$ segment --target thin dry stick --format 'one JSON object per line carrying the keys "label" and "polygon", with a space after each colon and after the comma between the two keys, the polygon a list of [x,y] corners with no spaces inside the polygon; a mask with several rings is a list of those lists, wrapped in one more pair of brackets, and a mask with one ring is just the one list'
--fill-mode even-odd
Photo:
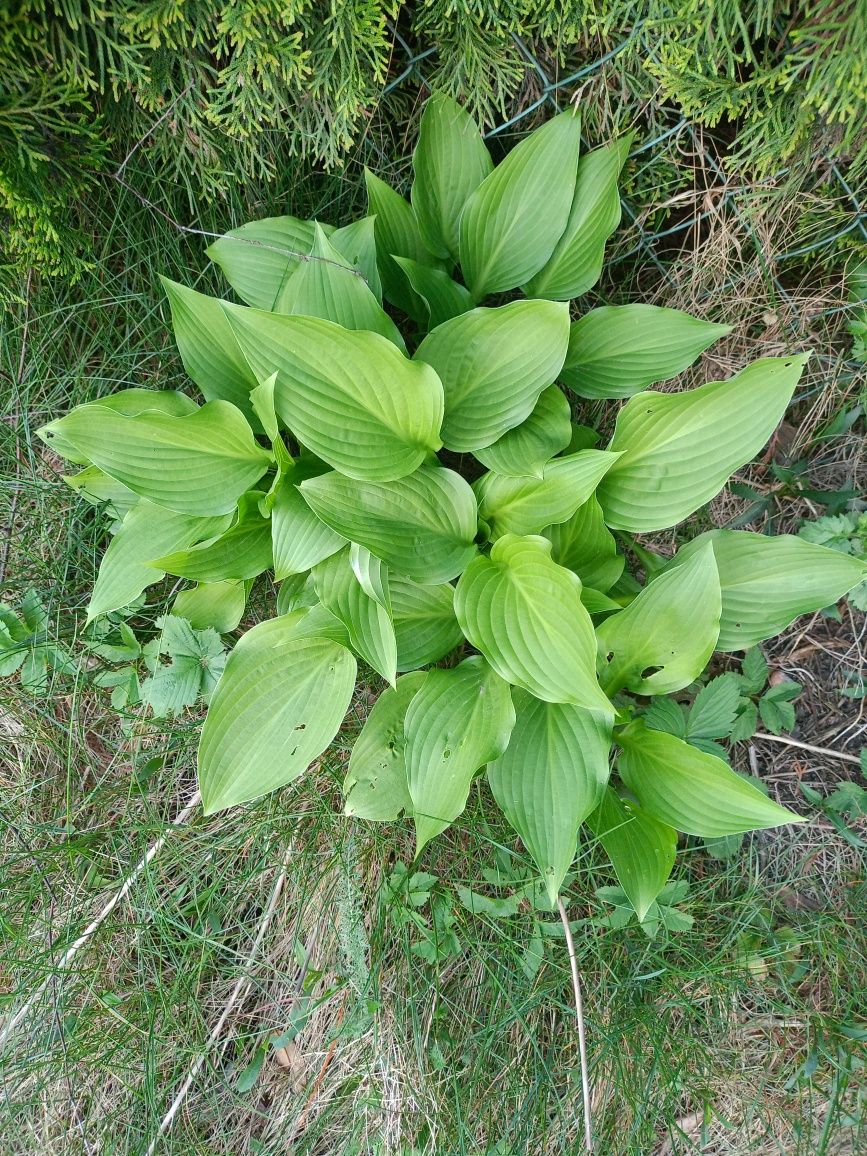
{"label": "thin dry stick", "polygon": [[197,789],[190,800],[173,821],[170,828],[154,842],[119,889],[105,905],[84,931],[64,953],[52,971],[31,995],[24,1004],[6,1024],[0,1034],[0,1047],[1,1049],[17,1026],[23,1021],[48,985],[56,977],[56,973],[68,967],[72,960],[78,952],[88,941],[120,902],[129,892],[137,879],[161,849],[172,829],[183,825],[200,802],[200,794]]}
{"label": "thin dry stick", "polygon": [[570,965],[575,1003],[579,1045],[584,1123],[585,1151],[591,1155],[593,1151],[591,1109],[591,1103],[582,994],[574,944],[570,925],[562,898],[558,896],[558,907],[565,934]]}
{"label": "thin dry stick", "polygon": [[806,743],[786,736],[780,736],[759,732],[752,736],[752,740],[763,740],[778,743],[800,749],[816,754],[855,764],[860,766],[861,761],[859,757],[831,749]]}
{"label": "thin dry stick", "polygon": [[249,972],[269,927],[286,880],[288,867],[293,847],[291,843],[284,857],[282,867],[275,884],[265,911],[258,927],[257,933],[241,974],[231,992],[223,1010],[208,1036],[203,1049],[192,1065],[170,1107],[161,1121],[158,1131],[147,1148],[145,1156],[153,1156],[162,1136],[171,1128],[172,1124],[209,1053],[219,1037],[234,1007],[247,987]]}

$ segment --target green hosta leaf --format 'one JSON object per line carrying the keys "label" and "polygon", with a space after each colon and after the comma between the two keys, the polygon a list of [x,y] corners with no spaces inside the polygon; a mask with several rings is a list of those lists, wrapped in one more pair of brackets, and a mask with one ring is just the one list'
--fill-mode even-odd
{"label": "green hosta leaf", "polygon": [[404,476],[421,464],[429,453],[441,447],[439,433],[443,412],[443,391],[437,375],[429,366],[408,360],[393,344],[378,334],[349,331],[329,321],[315,318],[281,316],[225,305],[240,344],[258,376],[264,379],[277,372],[275,402],[278,414],[296,436],[312,452],[348,476],[380,482]]}
{"label": "green hosta leaf", "polygon": [[300,487],[303,497],[321,520],[345,538],[363,545],[396,572],[423,583],[441,583],[458,575],[477,552],[474,544],[477,522],[476,502],[471,488],[458,474],[446,469],[424,466],[409,476],[390,482],[359,483],[334,472],[304,481]]}
{"label": "green hosta leaf", "polygon": [[302,262],[286,280],[280,290],[273,311],[282,314],[324,318],[351,330],[364,330],[379,333],[405,352],[405,344],[395,324],[383,309],[361,273],[352,267],[317,224],[310,260]]}
{"label": "green hosta leaf", "polygon": [[185,548],[196,542],[222,532],[228,524],[229,516],[202,518],[166,509],[146,501],[140,501],[126,515],[120,528],[110,543],[103,557],[87,611],[88,621],[130,604],[149,586],[160,580],[164,573],[150,564],[155,555]]}
{"label": "green hosta leaf", "polygon": [[571,572],[555,564],[550,557],[550,543],[542,537],[519,537],[509,533],[495,542],[489,557],[479,556],[468,565],[455,590],[455,614],[466,637],[488,660],[501,677],[548,702],[570,703],[590,709],[610,710],[610,705],[595,680],[596,640],[591,620],[581,600],[581,581]]}
{"label": "green hosta leaf", "polygon": [[161,276],[170,306],[175,337],[184,367],[189,377],[199,388],[207,400],[226,400],[237,406],[248,418],[253,417],[248,394],[257,384],[256,378],[240,349],[219,299],[205,295]]}
{"label": "green hosta leaf", "polygon": [[730,326],[712,324],[677,310],[642,304],[607,306],[591,310],[571,326],[569,349],[560,377],[575,393],[588,398],[626,398],[653,384],[671,379],[692,364],[710,345],[732,330]]}
{"label": "green hosta leaf", "polygon": [[135,504],[140,500],[136,494],[95,466],[90,466],[73,476],[66,476],[62,479],[70,488],[91,503],[97,505],[107,505],[112,515],[121,521]]}
{"label": "green hosta leaf", "polygon": [[722,761],[669,734],[648,729],[639,722],[631,724],[615,738],[623,749],[617,761],[621,778],[646,812],[658,820],[686,833],[711,838],[804,821],[801,817],[779,806],[734,772]]}
{"label": "green hosta leaf", "polygon": [[601,842],[611,862],[619,882],[640,920],[644,917],[665,886],[675,862],[677,835],[673,828],[655,819],[634,804],[620,798],[611,787],[604,792],[599,808],[588,818],[588,825]]}
{"label": "green hosta leaf", "polygon": [[[228,232],[207,249],[207,254],[221,269],[235,291],[249,305],[269,311],[273,309],[280,289],[286,279],[313,247],[315,221],[302,221],[290,215],[253,221]],[[323,226],[327,233],[331,231],[331,226]]]}
{"label": "green hosta leaf", "polygon": [[783,415],[809,355],[759,359],[727,381],[714,382],[676,395],[651,392],[634,395],[620,411],[610,448],[623,454],[600,486],[598,496],[609,526],[634,532],[648,532],[674,526],[716,495],[734,471],[752,459],[772,434]]}
{"label": "green hosta leaf", "polygon": [[610,656],[610,664],[600,679],[610,695],[624,687],[640,695],[667,694],[689,685],[705,668],[717,641],[721,608],[720,585],[712,549],[709,545],[680,566],[665,571],[646,586],[626,608],[607,618],[596,630],[601,652]]}
{"label": "green hosta leaf", "polygon": [[591,712],[575,705],[544,702],[517,688],[512,693],[516,719],[506,752],[488,766],[488,779],[495,799],[529,851],[542,876],[551,904],[555,903],[564,878],[575,856],[579,825],[598,804],[609,775],[608,753],[611,743],[611,715]]}
{"label": "green hosta leaf", "polygon": [[867,561],[788,535],[771,537],[752,532],[720,530],[704,533],[679,552],[672,564],[677,566],[710,541],[716,558],[722,593],[722,613],[718,649],[722,651],[746,650],[763,640],[779,633],[800,615],[816,611],[835,602],[867,576]]}
{"label": "green hosta leaf", "polygon": [[271,514],[272,542],[275,578],[280,580],[292,574],[302,574],[346,545],[346,539],[326,525],[313,511],[301,495],[298,485],[307,478],[317,476],[323,472],[323,465],[312,458],[301,458],[284,475],[276,488]]}
{"label": "green hosta leaf", "polygon": [[384,181],[365,168],[365,179],[368,196],[368,214],[374,217],[374,228],[379,270],[385,298],[418,320],[423,314],[423,307],[408,283],[404,274],[394,261],[393,257],[405,257],[424,265],[440,267],[438,259],[427,250],[422,240],[415,214],[411,205]]}
{"label": "green hosta leaf", "polygon": [[710,680],[697,694],[690,710],[685,737],[691,739],[716,739],[729,737],[736,715],[741,703],[740,685],[738,677],[731,672]]}
{"label": "green hosta leaf", "polygon": [[479,308],[455,317],[436,328],[420,345],[413,360],[433,366],[442,382],[446,401],[441,433],[444,444],[454,451],[469,451],[489,445],[530,416],[543,389],[550,385],[560,370],[568,341],[568,308],[556,303],[536,301],[519,301],[495,308]]}
{"label": "green hosta leaf", "polygon": [[551,256],[567,224],[575,190],[580,146],[580,117],[572,112],[565,112],[549,121],[516,146],[470,196],[460,218],[460,261],[466,283],[476,300],[522,285],[543,267]]}
{"label": "green hosta leaf", "polygon": [[315,588],[323,605],[335,615],[346,626],[353,649],[388,682],[395,683],[397,654],[394,630],[388,610],[363,589],[350,564],[350,547],[348,546],[320,563],[313,570]]}
{"label": "green hosta leaf", "polygon": [[552,556],[555,562],[575,572],[584,584],[605,593],[617,582],[623,572],[625,561],[623,556],[617,552],[617,543],[605,525],[602,509],[595,497],[589,497],[566,521],[548,527],[542,532],[552,543]]}
{"label": "green hosta leaf", "polygon": [[572,516],[580,506],[588,501],[604,476],[616,462],[616,455],[605,451],[588,450],[549,461],[544,468],[542,477],[510,477],[491,472],[484,475],[474,484],[480,516],[490,527],[491,537],[495,538],[505,533],[534,534],[553,524],[564,522]]}
{"label": "green hosta leaf", "polygon": [[171,614],[187,620],[195,630],[212,628],[219,633],[230,633],[239,625],[246,605],[247,587],[244,581],[222,581],[214,583],[199,584],[189,589],[180,591],[173,604]]}
{"label": "green hosta leaf", "polygon": [[631,134],[613,145],[595,150],[579,160],[573,198],[567,222],[548,261],[523,289],[528,296],[565,300],[584,294],[598,281],[602,269],[605,243],[620,223],[621,208],[618,190],[618,177],[628,154],[632,138]]}
{"label": "green hosta leaf", "polygon": [[571,414],[569,402],[565,395],[555,384],[541,392],[531,415],[520,424],[512,428],[489,446],[474,450],[476,458],[489,469],[499,474],[513,477],[534,476],[542,479],[545,465],[557,454],[569,446],[572,435]]}
{"label": "green hosta leaf", "polygon": [[426,678],[425,672],[415,672],[399,678],[393,688],[388,688],[380,695],[369,714],[353,748],[343,788],[345,799],[344,814],[375,821],[396,820],[402,812],[412,813],[412,805],[407,780],[404,725],[407,708]]}
{"label": "green hosta leaf", "polygon": [[349,262],[355,268],[362,273],[367,283],[380,305],[382,301],[382,285],[377,264],[374,217],[364,217],[330,233],[329,240]]}
{"label": "green hosta leaf", "polygon": [[397,670],[412,670],[438,661],[457,647],[464,639],[454,613],[454,588],[448,583],[436,585],[421,585],[396,575],[390,575],[390,589],[394,628],[397,642]]}
{"label": "green hosta leaf", "polygon": [[304,614],[286,616],[260,624],[242,636],[229,657],[226,668],[212,698],[199,745],[199,781],[206,815],[255,798],[286,784],[303,772],[330,744],[341,723],[354,690],[357,663],[348,650],[326,638],[296,636],[296,626],[303,624]]}
{"label": "green hosta leaf", "polygon": [[260,492],[252,492],[241,498],[237,520],[231,527],[211,541],[156,558],[153,563],[161,571],[199,582],[211,583],[252,579],[273,566],[270,520],[259,513],[259,502],[265,496]]}
{"label": "green hosta leaf", "polygon": [[367,595],[391,613],[391,604],[388,568],[380,559],[372,554],[364,547],[352,542],[349,553],[350,565],[355,577]]}
{"label": "green hosta leaf", "polygon": [[451,670],[434,669],[428,672],[418,692],[409,703],[405,718],[406,760],[409,791],[413,805],[418,854],[431,839],[444,830],[464,809],[473,775],[483,765],[498,757],[505,749],[515,721],[515,714],[508,686],[480,656],[473,656]]}
{"label": "green hosta leaf", "polygon": [[210,516],[231,512],[242,494],[254,486],[271,464],[271,455],[256,444],[251,428],[239,410],[227,401],[212,401],[186,416],[178,417],[147,411],[129,417],[103,405],[89,405],[77,408],[53,425],[97,466],[142,497],[178,512],[200,516]]}
{"label": "green hosta leaf", "polygon": [[411,193],[412,206],[426,247],[439,257],[459,259],[459,218],[467,199],[492,170],[493,164],[476,123],[462,107],[444,93],[435,93],[426,101],[421,120],[418,142],[413,155],[415,178]]}
{"label": "green hosta leaf", "polygon": [[426,328],[433,329],[448,320],[473,309],[475,303],[466,288],[442,270],[421,264],[409,258],[395,257],[394,261],[404,273],[412,288],[427,309]]}

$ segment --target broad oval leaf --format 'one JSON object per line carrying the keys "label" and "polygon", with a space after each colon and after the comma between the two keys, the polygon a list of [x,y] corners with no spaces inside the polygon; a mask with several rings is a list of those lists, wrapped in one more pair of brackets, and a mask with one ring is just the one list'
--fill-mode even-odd
{"label": "broad oval leaf", "polygon": [[341,724],[354,690],[356,671],[356,660],[346,648],[326,638],[296,636],[296,626],[305,615],[280,617],[258,625],[243,635],[229,656],[224,673],[216,687],[202,731],[198,755],[199,783],[206,815],[258,797],[288,783],[304,771],[330,744]]}
{"label": "broad oval leaf", "polygon": [[430,840],[444,830],[464,809],[473,776],[480,767],[499,756],[507,746],[515,718],[509,687],[480,656],[472,656],[451,670],[434,669],[429,672],[407,708],[405,723],[407,780],[414,813],[417,856]]}
{"label": "broad oval leaf", "polygon": [[405,352],[405,344],[394,322],[384,311],[361,272],[355,269],[331,242],[320,227],[316,225],[310,258],[302,262],[286,280],[279,291],[273,313],[323,318],[351,330],[363,330],[379,333]]}
{"label": "broad oval leaf", "polygon": [[435,93],[426,101],[421,120],[418,141],[413,156],[415,178],[411,192],[411,200],[421,235],[427,248],[438,257],[459,259],[459,221],[461,212],[470,195],[492,170],[493,164],[476,123],[464,109],[445,93]]}
{"label": "broad oval leaf", "polygon": [[581,117],[570,111],[556,116],[521,141],[474,191],[465,205],[460,219],[460,260],[465,282],[476,300],[523,285],[547,263],[567,225],[574,195],[581,140]]}
{"label": "broad oval leaf", "polygon": [[160,277],[170,304],[174,333],[185,371],[207,400],[226,400],[237,406],[249,420],[254,419],[249,394],[259,384],[240,348],[219,299],[205,295],[168,279]]}
{"label": "broad oval leaf", "polygon": [[513,828],[517,831],[539,870],[553,906],[563,881],[574,859],[580,824],[598,805],[609,776],[609,752],[612,730],[612,715],[590,711],[574,705],[544,702],[517,688],[512,693],[516,719],[506,752],[488,766],[487,773],[493,796]]}
{"label": "broad oval leaf", "polygon": [[319,318],[281,316],[225,305],[239,342],[255,372],[263,380],[276,373],[275,404],[279,415],[303,445],[338,470],[353,478],[383,481],[402,477],[419,467],[429,453],[440,448],[439,431],[443,414],[443,388],[431,367],[409,360],[390,342],[378,334],[351,331]]}
{"label": "broad oval leaf", "polygon": [[648,584],[627,607],[610,616],[596,628],[601,652],[610,656],[610,662],[600,679],[608,694],[613,694],[624,688],[641,695],[668,694],[688,686],[705,669],[717,642],[721,610],[720,583],[712,547],[708,544],[681,565],[665,571]]}
{"label": "broad oval leaf", "polygon": [[368,214],[373,216],[378,264],[384,295],[392,303],[417,320],[422,320],[424,313],[423,303],[412,290],[403,272],[394,261],[394,257],[405,257],[424,265],[441,267],[441,263],[424,245],[413,208],[404,198],[386,183],[365,168],[365,180],[368,196]]}
{"label": "broad oval leaf", "polygon": [[573,515],[564,522],[547,527],[542,533],[552,542],[552,556],[555,562],[575,572],[585,585],[605,594],[617,582],[623,572],[625,561],[623,555],[618,553],[616,540],[606,526],[602,510],[597,499],[592,495],[588,500],[580,505]]}
{"label": "broad oval leaf", "polygon": [[271,526],[275,579],[280,580],[292,574],[302,574],[346,545],[346,539],[326,525],[314,512],[301,495],[298,486],[303,480],[325,472],[323,464],[314,459],[301,457],[284,473],[275,490],[271,512]]}
{"label": "broad oval leaf", "polygon": [[107,508],[109,514],[121,522],[133,506],[140,501],[139,497],[120,482],[106,474],[96,466],[89,466],[76,475],[63,477],[63,481],[75,492],[93,505]]}
{"label": "broad oval leaf", "polygon": [[805,821],[799,816],[778,805],[728,767],[721,759],[706,753],[670,734],[646,728],[642,722],[635,722],[618,734],[615,740],[623,747],[618,759],[618,769],[623,781],[649,815],[684,833],[710,838]]}
{"label": "broad oval leaf", "polygon": [[54,424],[60,433],[103,470],[143,498],[176,511],[205,517],[231,512],[242,494],[256,484],[272,462],[271,455],[255,443],[251,428],[241,412],[233,404],[218,399],[180,418],[148,410],[129,417],[103,405],[87,405],[74,410]]}
{"label": "broad oval leaf", "polygon": [[459,574],[476,553],[477,508],[472,489],[458,474],[446,469],[424,466],[408,476],[391,482],[360,483],[334,472],[304,481],[300,486],[301,494],[320,519],[345,538],[363,545],[396,572],[422,583],[443,583]]}
{"label": "broad oval leaf", "polygon": [[349,553],[350,565],[355,577],[367,595],[391,613],[390,580],[387,566],[377,557],[373,555],[364,547],[356,543],[351,543]]}
{"label": "broad oval leaf", "polygon": [[508,534],[495,541],[489,557],[479,556],[466,568],[455,590],[455,612],[465,636],[488,660],[502,678],[548,702],[571,703],[591,709],[610,710],[610,705],[595,680],[596,640],[590,617],[581,600],[581,582],[575,575],[551,561],[548,539]]}
{"label": "broad oval leaf", "polygon": [[683,520],[717,494],[734,471],[752,459],[769,438],[785,412],[809,354],[757,360],[729,380],[713,382],[693,390],[675,394],[648,392],[633,396],[619,412],[610,449],[623,452],[598,489],[598,495],[608,526],[639,533],[665,529]]}
{"label": "broad oval leaf", "polygon": [[519,301],[495,308],[478,308],[442,323],[422,341],[413,359],[432,366],[442,383],[446,404],[440,437],[448,448],[462,453],[489,445],[530,416],[542,391],[554,381],[561,367],[568,342],[568,308],[555,302]]}
{"label": "broad oval leaf", "polygon": [[214,583],[230,580],[239,581],[254,578],[273,566],[270,520],[260,514],[259,503],[265,496],[261,491],[243,495],[239,505],[238,517],[233,525],[212,540],[156,558],[152,564],[163,572],[199,582]]}
{"label": "broad oval leaf", "polygon": [[322,604],[346,626],[352,648],[387,681],[395,684],[397,652],[394,630],[388,610],[364,590],[350,563],[350,547],[346,546],[317,565],[313,570],[314,585]]}
{"label": "broad oval leaf", "polygon": [[183,548],[223,531],[229,522],[229,516],[198,517],[167,509],[142,499],[130,509],[103,556],[87,610],[88,622],[100,616],[129,605],[149,586],[160,580],[164,572],[151,565],[154,555]]}
{"label": "broad oval leaf", "polygon": [[[170,416],[184,416],[199,409],[198,403],[181,392],[164,390],[151,390],[135,387],[122,390],[76,408],[76,412],[83,411],[89,406],[98,405],[128,416],[133,416],[145,412],[161,413]],[[51,450],[67,460],[80,465],[90,465],[90,459],[64,435],[60,426],[61,417],[37,429],[36,434]]]}
{"label": "broad oval leaf", "polygon": [[432,585],[422,585],[400,576],[391,575],[389,583],[393,620],[397,644],[397,667],[399,671],[412,670],[438,661],[457,647],[464,640],[454,612],[454,587],[447,583]]}
{"label": "broad oval leaf", "polygon": [[811,613],[833,604],[867,577],[867,561],[790,535],[769,536],[747,531],[714,530],[701,535],[679,551],[671,563],[672,568],[679,568],[698,550],[711,545],[716,559],[722,595],[721,623],[717,648],[724,652],[746,650],[762,640],[777,635],[802,614]]}
{"label": "broad oval leaf", "polygon": [[215,583],[199,584],[191,588],[180,591],[176,597],[171,609],[171,614],[186,619],[195,630],[212,628],[219,633],[227,633],[236,629],[240,622],[246,605],[248,584],[243,581],[222,581]]}
{"label": "broad oval leaf", "polygon": [[363,217],[329,234],[329,240],[348,261],[350,265],[362,273],[369,287],[380,304],[382,300],[382,284],[378,269],[374,221],[374,217]]}
{"label": "broad oval leaf", "polygon": [[530,416],[520,424],[511,429],[489,446],[475,450],[474,454],[487,468],[501,475],[516,477],[528,476],[543,477],[544,466],[557,454],[569,446],[572,436],[571,413],[569,402],[565,395],[555,384],[542,391]]}
{"label": "broad oval leaf", "polygon": [[474,484],[480,516],[490,527],[491,537],[495,538],[505,533],[534,534],[553,524],[566,521],[591,497],[602,479],[615,463],[617,455],[606,451],[587,450],[551,460],[545,467],[541,478],[505,476],[491,472],[484,475]]}
{"label": "broad oval leaf", "polygon": [[[207,254],[221,269],[234,290],[249,305],[269,311],[273,310],[280,289],[287,278],[310,252],[313,245],[315,222],[302,220],[289,215],[250,222],[230,231],[214,242],[207,250]],[[326,232],[332,232],[332,226],[322,225]]]}
{"label": "broad oval leaf", "polygon": [[353,747],[343,788],[345,798],[344,813],[373,821],[387,821],[397,819],[402,812],[412,813],[412,803],[408,787],[405,754],[406,743],[404,726],[407,708],[426,678],[426,672],[413,672],[398,679],[395,685],[382,692],[371,710]]}
{"label": "broad oval leaf", "polygon": [[604,792],[599,806],[587,820],[587,824],[602,844],[610,860],[618,880],[641,922],[669,879],[676,857],[677,835],[675,829],[654,818],[632,802],[621,799],[610,786]]}
{"label": "broad oval leaf", "polygon": [[467,289],[442,270],[428,266],[404,257],[394,257],[395,262],[404,273],[412,288],[427,309],[426,329],[432,329],[452,318],[472,310],[475,304]]}
{"label": "broad oval leaf", "polygon": [[576,183],[567,222],[548,261],[523,289],[528,296],[567,301],[586,292],[598,281],[602,269],[605,243],[620,223],[621,209],[618,187],[618,179],[633,139],[631,134],[615,144],[592,151],[578,162]]}
{"label": "broad oval leaf", "polygon": [[569,347],[560,378],[580,396],[588,398],[627,398],[650,385],[671,379],[688,367],[712,344],[731,331],[731,326],[712,324],[678,310],[642,304],[604,306],[591,310],[571,325]]}

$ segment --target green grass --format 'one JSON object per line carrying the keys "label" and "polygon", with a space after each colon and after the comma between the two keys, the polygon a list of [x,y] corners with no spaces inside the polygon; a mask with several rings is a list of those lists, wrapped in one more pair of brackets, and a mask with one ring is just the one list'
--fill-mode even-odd
{"label": "green grass", "polygon": [[[186,1076],[202,1064],[158,1152],[210,1154],[569,1154],[581,1152],[580,1071],[566,947],[555,913],[534,912],[526,896],[508,919],[471,914],[460,904],[455,885],[502,897],[530,864],[480,789],[461,821],[428,848],[419,867],[437,878],[418,909],[389,897],[386,880],[413,852],[407,823],[375,827],[341,818],[340,786],[349,740],[295,785],[251,807],[167,829],[194,790],[195,717],[168,724],[138,719],[124,736],[106,698],[83,677],[54,680],[46,697],[31,700],[12,679],[0,682],[0,822],[3,830],[0,1017],[40,992],[4,1057],[1,1153],[145,1153]],[[862,992],[867,988],[866,899],[860,853],[819,818],[805,828],[753,837],[733,861],[713,861],[699,848],[683,849],[675,876],[689,882],[690,930],[649,941],[638,927],[603,927],[595,888],[614,882],[593,846],[583,846],[566,898],[584,987],[597,1153],[854,1153],[865,1143]],[[53,631],[74,651],[102,543],[98,524],[59,480],[63,468],[33,436],[38,424],[77,403],[127,385],[184,385],[156,273],[218,289],[203,260],[204,238],[182,234],[128,192],[109,186],[92,206],[93,269],[76,288],[32,280],[23,305],[3,318],[0,528],[13,527],[0,594],[13,604],[33,585],[49,607]],[[798,415],[802,433],[852,402],[860,381],[840,339],[835,286],[791,278],[785,298],[762,274],[762,262],[747,242],[739,254],[725,230],[743,228],[733,216],[709,229],[700,261],[676,261],[664,291],[644,264],[628,275],[687,308],[712,295],[714,315],[736,321],[739,334],[706,364],[715,374],[767,346],[814,344],[821,351]],[[342,220],[359,198],[356,166],[343,178],[286,177],[283,194],[265,203],[253,188],[198,221],[205,232],[278,209]],[[832,764],[796,762],[763,748],[759,754],[777,789],[803,809],[797,780],[826,791]],[[165,844],[67,970],[52,966],[162,835]],[[852,439],[818,457],[822,485],[858,474]],[[772,249],[785,225],[784,205],[749,219]],[[533,974],[526,955],[535,922],[543,923],[544,959]],[[434,907],[441,918],[431,963],[419,954]],[[835,694],[837,671],[817,668],[816,677]],[[481,875],[507,869],[511,880],[498,889]],[[269,613],[269,591],[262,590],[252,612]],[[831,638],[852,646],[847,622]],[[794,519],[801,507],[788,499],[782,514]]]}

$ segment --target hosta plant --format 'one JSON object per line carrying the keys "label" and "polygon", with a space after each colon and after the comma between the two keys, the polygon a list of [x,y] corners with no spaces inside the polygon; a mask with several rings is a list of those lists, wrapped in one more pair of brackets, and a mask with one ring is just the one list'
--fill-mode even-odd
{"label": "hosta plant", "polygon": [[[569,303],[598,282],[606,241],[619,223],[618,176],[628,152],[628,140],[583,153],[578,114],[557,115],[494,163],[473,121],[441,95],[424,109],[410,200],[368,173],[369,215],[342,227],[284,217],[253,222],[224,235],[209,250],[242,304],[164,282],[184,369],[202,394],[129,389],[77,408],[40,431],[47,444],[81,468],[68,484],[108,510],[113,530],[89,605],[90,620],[124,607],[166,574],[187,581],[173,610],[197,628],[233,632],[243,620],[249,584],[266,573],[279,583],[274,616],[242,632],[212,696],[198,751],[203,807],[210,813],[256,798],[297,778],[327,750],[342,724],[359,678],[384,685],[354,745],[344,783],[346,813],[373,821],[411,820],[418,852],[460,816],[479,774],[537,866],[553,902],[573,859],[582,823],[600,841],[638,918],[643,920],[669,878],[679,831],[709,839],[797,820],[713,754],[642,721],[648,702],[687,691],[717,652],[741,652],[843,595],[866,574],[864,561],[798,538],[717,529],[694,536],[666,563],[632,538],[683,524],[767,443],[791,399],[807,358],[797,355],[757,360],[734,375],[681,393],[650,388],[678,375],[727,329],[679,311],[639,304],[573,310]],[[619,407],[609,443],[573,420],[581,399],[613,399]]]}

